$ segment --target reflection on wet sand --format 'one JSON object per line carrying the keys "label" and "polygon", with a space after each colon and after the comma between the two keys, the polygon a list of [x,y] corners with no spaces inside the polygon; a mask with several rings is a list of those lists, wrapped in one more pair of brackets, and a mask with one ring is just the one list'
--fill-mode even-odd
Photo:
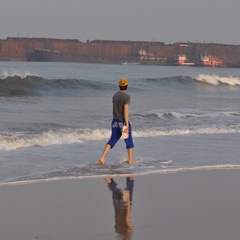
{"label": "reflection on wet sand", "polygon": [[105,180],[108,185],[108,187],[112,192],[113,203],[115,211],[115,230],[118,235],[119,233],[119,237],[124,240],[130,240],[132,235],[131,211],[132,200],[133,194],[134,181],[133,177],[127,177],[126,180],[126,188],[123,190],[117,187],[117,183],[111,178],[105,178]]}

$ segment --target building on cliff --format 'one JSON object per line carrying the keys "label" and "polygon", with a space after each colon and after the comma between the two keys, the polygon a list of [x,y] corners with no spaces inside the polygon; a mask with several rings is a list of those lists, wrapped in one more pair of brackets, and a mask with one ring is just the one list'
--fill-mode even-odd
{"label": "building on cliff", "polygon": [[240,45],[232,45],[208,43],[190,43],[192,42],[182,43],[165,44],[162,42],[136,41],[118,41],[102,40],[88,41],[84,43],[78,40],[70,39],[30,38],[8,38],[4,40],[0,40],[0,61],[42,61],[95,63],[120,64],[123,62],[138,62],[145,65],[176,65],[176,56],[185,56],[184,58],[189,64],[179,64],[182,65],[210,66],[221,67],[240,67]]}

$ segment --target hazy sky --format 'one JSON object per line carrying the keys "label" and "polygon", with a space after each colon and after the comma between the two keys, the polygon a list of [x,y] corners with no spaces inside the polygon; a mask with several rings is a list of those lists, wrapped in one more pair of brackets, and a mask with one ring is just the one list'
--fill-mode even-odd
{"label": "hazy sky", "polygon": [[179,41],[204,42],[208,42],[232,44],[240,44],[240,33],[239,29],[240,19],[240,0],[132,0],[0,0],[0,38],[4,39],[7,37],[39,37],[69,39],[78,39],[85,42],[87,39],[92,40],[122,40],[161,41],[167,44]]}

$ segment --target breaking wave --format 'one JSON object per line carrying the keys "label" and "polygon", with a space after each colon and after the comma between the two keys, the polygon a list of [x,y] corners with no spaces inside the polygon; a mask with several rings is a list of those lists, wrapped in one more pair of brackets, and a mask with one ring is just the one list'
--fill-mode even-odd
{"label": "breaking wave", "polygon": [[225,77],[221,77],[216,75],[208,75],[200,74],[196,79],[198,80],[196,81],[207,83],[216,86],[222,84],[230,85],[231,86],[235,86],[240,85],[240,77],[232,76]]}
{"label": "breaking wave", "polygon": [[[110,134],[110,130],[102,129],[97,129],[93,130],[89,129],[79,129],[64,128],[55,131],[51,130],[36,134],[22,133],[4,133],[0,134],[0,150],[8,151],[31,147],[40,147],[52,145],[59,145],[81,143],[89,141],[98,140],[104,140],[109,138]],[[146,137],[169,136],[186,136],[196,134],[221,134],[240,133],[240,128],[236,126],[234,127],[213,127],[191,128],[183,128],[167,130],[168,129],[160,129],[138,130],[133,131],[133,136],[137,138]]]}
{"label": "breaking wave", "polygon": [[233,111],[215,112],[204,112],[198,111],[200,112],[194,111],[190,111],[188,112],[166,112],[156,113],[155,115],[160,118],[163,119],[182,119],[186,118],[186,119],[190,118],[201,119],[212,119],[227,118],[231,118],[240,117],[240,112],[238,111]]}
{"label": "breaking wave", "polygon": [[[27,72],[22,74],[12,74],[4,73],[0,78],[0,96],[25,96],[44,95],[46,94],[51,95],[66,94],[73,95],[75,90],[79,94],[79,91],[87,92],[85,91],[97,91],[116,90],[115,83],[105,82],[101,78],[98,82],[85,79],[46,79],[33,73]],[[203,83],[208,84],[213,86],[217,86],[221,84],[233,86],[240,86],[240,77],[235,77],[231,76],[227,77],[222,77],[214,75],[198,75],[197,77],[183,76],[177,76],[154,79],[150,78],[144,78],[139,80],[135,80],[131,81],[131,87],[136,91],[139,89],[144,90],[148,89],[152,91],[156,90],[165,86],[176,87],[180,85]]]}
{"label": "breaking wave", "polygon": [[155,110],[150,113],[140,114],[134,114],[130,116],[133,118],[139,121],[149,121],[170,120],[174,120],[189,119],[202,121],[204,118],[205,122],[207,120],[221,120],[223,121],[227,119],[231,119],[234,120],[240,118],[240,111],[239,111],[235,109],[227,109],[224,111],[215,109],[215,111],[211,110],[207,110],[203,111],[194,109],[180,109],[180,111]]}
{"label": "breaking wave", "polygon": [[240,85],[240,77],[234,76],[229,76],[223,77],[215,75],[200,74],[198,75],[193,77],[189,76],[178,76],[168,77],[157,79],[153,79],[151,78],[145,79],[148,83],[155,84],[155,85],[158,84],[170,85],[175,84],[189,84],[204,83],[215,86],[221,85],[221,84],[225,85],[236,86]]}

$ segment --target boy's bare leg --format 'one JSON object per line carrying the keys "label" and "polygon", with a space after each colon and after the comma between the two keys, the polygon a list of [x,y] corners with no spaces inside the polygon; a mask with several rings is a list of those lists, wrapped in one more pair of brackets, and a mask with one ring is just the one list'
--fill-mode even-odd
{"label": "boy's bare leg", "polygon": [[101,165],[105,164],[105,158],[111,148],[111,145],[107,144],[106,145],[104,149],[101,157],[98,162],[99,165]]}
{"label": "boy's bare leg", "polygon": [[133,164],[133,148],[129,148],[128,151],[128,162],[127,160],[128,164]]}

